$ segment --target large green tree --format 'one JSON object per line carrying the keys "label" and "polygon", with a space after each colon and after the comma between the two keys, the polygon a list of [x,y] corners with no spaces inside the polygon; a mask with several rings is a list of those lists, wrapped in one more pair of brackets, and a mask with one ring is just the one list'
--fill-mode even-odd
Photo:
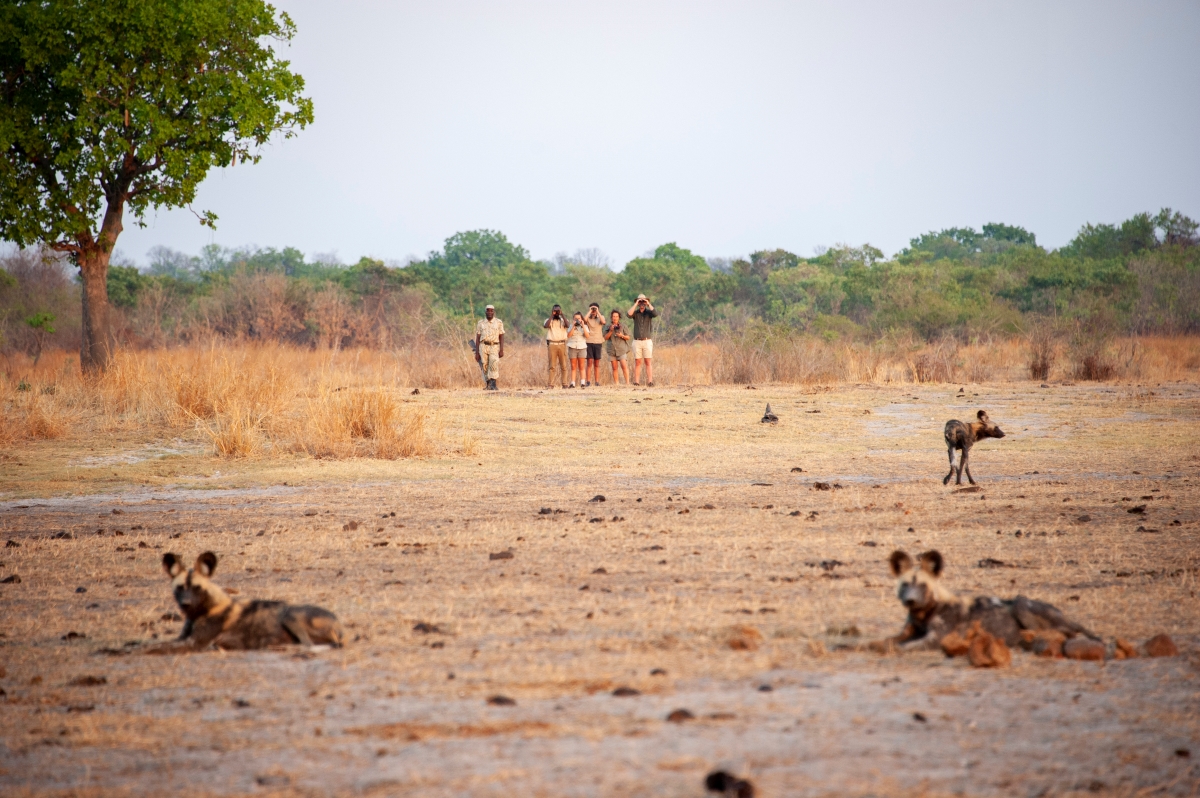
{"label": "large green tree", "polygon": [[[104,370],[111,355],[106,284],[109,261],[127,211],[140,223],[149,209],[190,206],[209,168],[259,161],[260,149],[277,132],[288,138],[312,120],[312,102],[302,95],[304,83],[275,52],[274,45],[288,42],[296,32],[289,16],[260,0],[10,0],[0,5],[0,237],[23,246],[42,244],[69,255],[80,270],[83,284],[83,327],[81,364],[86,374]],[[216,215],[203,211],[201,222],[212,225]]]}

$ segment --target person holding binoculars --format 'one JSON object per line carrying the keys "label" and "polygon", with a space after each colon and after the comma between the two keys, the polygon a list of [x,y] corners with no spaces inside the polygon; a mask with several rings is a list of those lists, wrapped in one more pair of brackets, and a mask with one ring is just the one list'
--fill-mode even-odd
{"label": "person holding binoculars", "polygon": [[653,306],[644,294],[639,294],[635,303],[629,310],[627,315],[633,319],[634,325],[633,345],[634,367],[633,385],[640,385],[639,369],[644,365],[648,387],[654,387],[652,362],[653,344],[653,319],[658,315]]}
{"label": "person holding binoculars", "polygon": [[547,387],[552,388],[554,383],[556,367],[559,375],[559,382],[563,389],[567,387],[568,358],[567,345],[569,323],[560,305],[554,304],[551,315],[545,322],[543,326],[547,331],[548,368]]}

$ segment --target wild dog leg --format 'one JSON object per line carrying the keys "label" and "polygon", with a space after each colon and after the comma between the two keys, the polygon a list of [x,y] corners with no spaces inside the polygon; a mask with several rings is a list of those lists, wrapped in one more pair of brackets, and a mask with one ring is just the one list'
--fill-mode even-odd
{"label": "wild dog leg", "polygon": [[943,480],[943,485],[948,484],[949,480],[955,474],[954,451],[954,447],[948,447],[949,468],[949,472]]}
{"label": "wild dog leg", "polygon": [[1048,603],[1018,595],[1013,601],[1012,612],[1019,625],[1024,629],[1037,631],[1038,630],[1051,629],[1063,632],[1069,636],[1082,635],[1096,640],[1101,639],[1081,625],[1067,618],[1059,609]]}
{"label": "wild dog leg", "polygon": [[282,626],[295,640],[298,643],[305,646],[311,646],[313,643],[309,635],[306,622],[307,619],[303,617],[297,617],[297,613],[290,611],[284,615],[282,622]]}

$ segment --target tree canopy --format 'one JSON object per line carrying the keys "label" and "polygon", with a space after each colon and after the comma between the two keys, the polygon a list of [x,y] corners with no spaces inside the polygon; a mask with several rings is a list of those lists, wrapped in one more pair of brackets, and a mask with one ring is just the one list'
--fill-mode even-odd
{"label": "tree canopy", "polygon": [[[980,232],[966,227],[924,234],[892,259],[871,245],[831,247],[809,258],[778,248],[755,251],[745,258],[708,260],[672,241],[614,271],[566,257],[534,262],[526,249],[493,229],[457,233],[424,259],[400,266],[365,257],[350,265],[307,257],[294,248],[226,249],[212,244],[194,256],[158,247],[140,271],[127,262],[110,267],[106,283],[125,340],[148,344],[216,335],[327,346],[402,346],[422,339],[459,347],[486,304],[495,304],[512,340],[542,338],[542,322],[555,302],[571,313],[597,301],[604,312],[627,309],[639,292],[648,294],[661,314],[655,336],[672,341],[750,333],[753,338],[804,335],[863,339],[899,335],[930,339],[1019,333],[1043,317],[1142,332],[1200,332],[1200,249],[1194,221],[1175,211],[1165,210],[1106,227],[1137,231],[1147,218],[1155,227],[1138,247],[1095,247],[1096,224],[1084,225],[1076,239],[1058,250],[1047,250],[1029,233],[1014,225],[988,224]],[[61,324],[56,340],[75,339],[78,321],[64,314],[63,286],[51,268],[45,290],[37,290],[39,259],[30,251],[0,261],[16,279],[16,286],[0,290],[0,330],[13,345],[34,352],[37,343],[17,321],[43,308],[57,313]]]}
{"label": "tree canopy", "polygon": [[[209,169],[260,160],[262,147],[277,133],[290,136],[313,120],[312,101],[302,95],[304,83],[276,53],[272,44],[288,42],[296,31],[289,17],[261,0],[58,0],[52,3],[17,1],[0,6],[0,238],[25,246],[43,244],[70,255],[84,279],[84,339],[81,359],[85,369],[103,368],[107,358],[107,267],[127,209],[139,223],[152,207],[189,207]],[[197,214],[204,224],[215,224],[216,214],[204,210]]]}

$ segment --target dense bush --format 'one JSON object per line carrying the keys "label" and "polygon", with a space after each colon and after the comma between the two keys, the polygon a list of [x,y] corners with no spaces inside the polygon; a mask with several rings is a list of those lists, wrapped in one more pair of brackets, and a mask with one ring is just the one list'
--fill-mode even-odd
{"label": "dense bush", "polygon": [[[350,266],[308,259],[296,249],[229,250],[210,245],[196,257],[157,247],[144,269],[121,263],[109,269],[108,290],[122,339],[127,345],[150,346],[207,338],[272,341],[331,348],[350,346],[393,348],[423,342],[460,345],[486,304],[495,304],[512,340],[540,338],[542,321],[555,301],[571,312],[597,301],[604,311],[627,308],[638,293],[647,293],[658,308],[661,339],[728,338],[749,353],[759,337],[778,349],[781,334],[865,342],[900,333],[928,341],[970,341],[997,335],[1025,335],[1049,319],[1064,336],[1075,330],[1072,349],[1085,359],[1084,345],[1115,333],[1179,333],[1200,331],[1200,249],[1195,221],[1166,209],[1156,215],[1140,214],[1119,225],[1086,225],[1069,245],[1053,251],[1039,247],[1032,232],[1002,223],[921,234],[891,260],[873,246],[837,246],[809,259],[783,250],[763,250],[734,261],[709,261],[671,242],[613,272],[597,254],[539,262],[499,232],[483,230],[455,234],[426,259],[401,266],[364,258]],[[37,313],[53,313],[58,320],[51,344],[74,349],[79,340],[79,295],[68,264],[53,255],[25,250],[0,258],[0,329],[4,347],[32,352],[38,338],[23,320]],[[914,365],[936,372],[937,362]]]}

